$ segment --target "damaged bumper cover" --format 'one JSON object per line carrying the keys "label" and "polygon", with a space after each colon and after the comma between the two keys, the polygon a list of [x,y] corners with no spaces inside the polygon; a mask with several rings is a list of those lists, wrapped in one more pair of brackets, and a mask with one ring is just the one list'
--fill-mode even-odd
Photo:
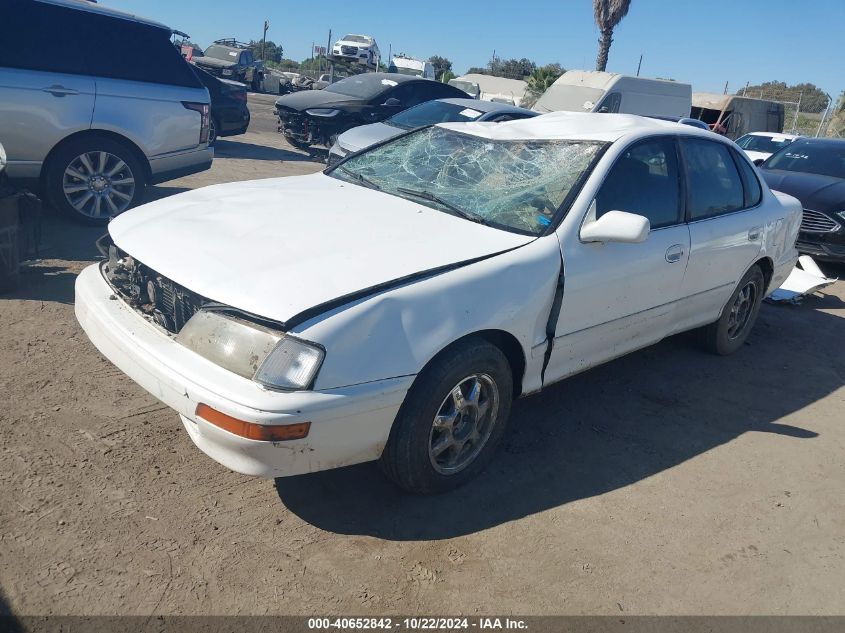
{"label": "damaged bumper cover", "polygon": [[[116,295],[95,263],[77,277],[75,310],[77,319],[90,339],[103,355],[154,396],[178,412],[191,439],[206,454],[228,468],[245,474],[269,477],[296,475],[373,460],[380,456],[396,414],[413,380],[412,376],[389,379],[329,390],[285,392],[273,391],[224,369],[182,346],[167,332],[151,323]],[[304,439],[274,442],[246,439],[209,423],[196,415],[198,404],[205,404],[228,416],[258,425],[284,425],[311,422],[310,432]]]}

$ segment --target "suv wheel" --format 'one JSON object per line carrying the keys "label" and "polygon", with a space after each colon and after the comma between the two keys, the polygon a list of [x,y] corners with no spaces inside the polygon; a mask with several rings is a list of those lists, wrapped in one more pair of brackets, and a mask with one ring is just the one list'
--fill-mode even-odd
{"label": "suv wheel", "polygon": [[214,115],[210,115],[209,120],[208,145],[210,146],[214,144],[217,138],[218,134],[217,130],[218,126],[216,121]]}
{"label": "suv wheel", "polygon": [[83,223],[95,225],[105,224],[109,218],[119,214],[140,202],[143,196],[146,182],[144,168],[131,149],[124,144],[105,137],[85,137],[73,140],[59,149],[50,161],[46,171],[46,193],[54,206],[74,219]]}

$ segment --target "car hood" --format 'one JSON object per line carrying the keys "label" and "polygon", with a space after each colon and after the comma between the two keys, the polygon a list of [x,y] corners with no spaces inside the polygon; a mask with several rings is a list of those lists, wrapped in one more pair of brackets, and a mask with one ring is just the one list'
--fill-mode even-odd
{"label": "car hood", "polygon": [[306,109],[311,108],[329,105],[340,105],[346,103],[361,103],[361,99],[347,95],[323,90],[305,90],[283,96],[276,100],[276,106],[287,108],[297,111],[301,111]]}
{"label": "car hood", "polygon": [[122,250],[169,279],[212,300],[282,323],[301,321],[303,313],[345,297],[350,301],[378,290],[380,286],[445,267],[466,263],[527,244],[535,238],[480,225],[391,195],[319,174],[215,185],[152,202],[118,216],[108,225],[112,240]]}
{"label": "car hood", "polygon": [[211,57],[202,57],[194,60],[194,63],[199,66],[218,68],[231,68],[237,66],[237,61],[230,61],[222,60]]}
{"label": "car hood", "polygon": [[402,128],[393,126],[383,123],[374,123],[353,128],[345,132],[339,136],[337,141],[342,150],[348,152],[355,152],[404,133],[406,130]]}
{"label": "car hood", "polygon": [[803,207],[812,210],[832,212],[845,210],[845,179],[815,174],[769,169],[761,169],[760,171],[771,189],[786,193],[799,199]]}

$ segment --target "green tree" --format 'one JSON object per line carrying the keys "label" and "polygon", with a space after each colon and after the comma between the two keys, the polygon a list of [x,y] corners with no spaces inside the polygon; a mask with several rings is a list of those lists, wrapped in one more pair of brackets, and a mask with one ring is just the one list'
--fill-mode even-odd
{"label": "green tree", "polygon": [[778,81],[770,81],[740,89],[736,94],[750,97],[781,101],[793,102],[797,103],[800,99],[800,112],[817,114],[823,112],[828,104],[828,96],[823,90],[811,83],[801,83],[793,85],[788,85],[784,82]]}
{"label": "green tree", "polygon": [[537,68],[532,72],[527,81],[528,85],[525,97],[522,102],[523,107],[529,107],[533,106],[542,94],[565,72],[560,64],[556,63]]}
{"label": "green tree", "polygon": [[452,66],[452,62],[447,58],[433,54],[428,61],[432,64],[435,73],[435,77],[438,81],[442,81],[443,75],[448,72],[451,72]]}
{"label": "green tree", "polygon": [[442,74],[440,81],[443,83],[448,83],[450,80],[455,78],[457,76],[451,71],[447,71]]}
{"label": "green tree", "polygon": [[599,47],[596,64],[596,71],[606,71],[610,47],[613,40],[612,36],[615,28],[627,14],[630,8],[631,0],[593,0],[593,4],[595,21],[600,31]]}
{"label": "green tree", "polygon": [[264,54],[262,58],[262,45],[261,41],[250,40],[247,48],[251,49],[255,58],[277,63],[281,61],[283,57],[283,47],[270,40],[267,40],[264,47]]}

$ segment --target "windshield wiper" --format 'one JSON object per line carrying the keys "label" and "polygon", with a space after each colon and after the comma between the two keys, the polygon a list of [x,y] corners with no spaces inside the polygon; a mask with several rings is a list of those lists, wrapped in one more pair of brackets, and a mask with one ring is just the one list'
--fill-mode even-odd
{"label": "windshield wiper", "polygon": [[477,214],[460,208],[432,193],[428,191],[418,190],[402,187],[397,187],[395,191],[433,202],[444,207],[456,215],[468,220],[481,224],[488,225],[488,221],[481,216]]}
{"label": "windshield wiper", "polygon": [[344,173],[350,176],[356,180],[363,185],[370,188],[377,190],[381,190],[380,186],[366,177],[359,173],[353,172],[342,166],[338,168]]}

